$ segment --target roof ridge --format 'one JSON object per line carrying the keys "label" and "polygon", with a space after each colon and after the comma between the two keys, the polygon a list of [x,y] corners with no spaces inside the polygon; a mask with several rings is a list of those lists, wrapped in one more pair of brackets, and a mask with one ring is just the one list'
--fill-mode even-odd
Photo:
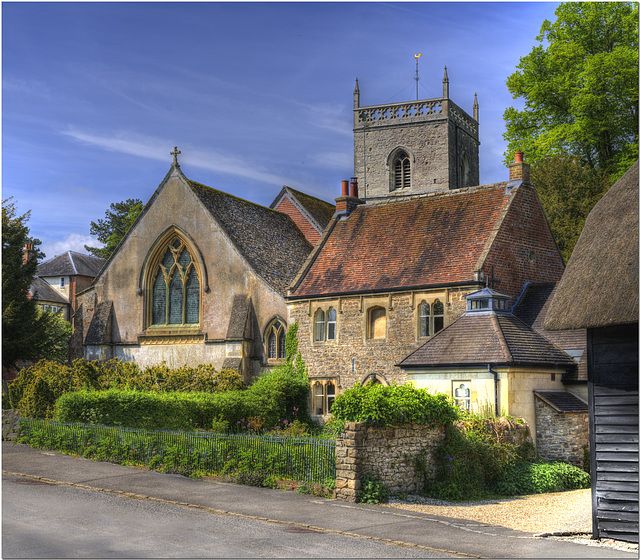
{"label": "roof ridge", "polygon": [[507,362],[512,362],[513,358],[500,324],[497,313],[493,313],[491,316],[492,322],[494,326],[498,336],[499,341]]}
{"label": "roof ridge", "polygon": [[71,262],[72,267],[76,275],[78,274],[78,271],[73,257],[70,250],[68,252],[69,258]]}
{"label": "roof ridge", "polygon": [[240,197],[206,185],[197,182],[189,179],[185,177],[190,187],[194,186],[209,190],[229,198],[231,198],[250,205],[279,214],[283,214],[284,213],[279,211],[271,208],[248,200]]}

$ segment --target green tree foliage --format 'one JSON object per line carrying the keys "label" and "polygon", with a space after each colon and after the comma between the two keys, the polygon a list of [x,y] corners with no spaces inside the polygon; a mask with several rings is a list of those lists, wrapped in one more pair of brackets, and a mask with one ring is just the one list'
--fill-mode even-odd
{"label": "green tree foliage", "polygon": [[582,166],[577,158],[553,156],[535,164],[531,170],[531,179],[539,195],[556,242],[566,263],[569,259],[583,227],[588,214],[609,187],[608,175],[602,170]]}
{"label": "green tree foliage", "polygon": [[580,163],[591,168],[599,168],[612,175],[611,183],[620,177],[638,157],[638,4],[627,2],[567,2],[557,7],[555,22],[544,21],[537,39],[538,43],[528,55],[520,59],[518,70],[507,79],[507,86],[514,98],[524,99],[524,111],[510,107],[505,110],[506,132],[503,137],[509,142],[505,160],[511,161],[514,151],[524,151],[530,164],[554,155],[566,155],[579,158]]}
{"label": "green tree foliage", "polygon": [[91,221],[90,233],[97,236],[98,240],[105,246],[101,248],[92,247],[85,245],[85,249],[92,255],[108,259],[112,254],[142,211],[144,206],[141,200],[137,199],[128,199],[125,201],[111,204],[109,209],[105,213],[105,219],[100,219],[96,222]]}
{"label": "green tree foliage", "polygon": [[28,221],[30,212],[21,215],[17,214],[15,203],[10,199],[2,200],[2,351],[2,366],[12,367],[18,359],[28,360],[34,357],[40,333],[37,327],[38,317],[36,302],[28,297],[29,288],[36,272],[38,258],[44,256],[37,249],[32,258],[23,263],[23,253],[26,243],[33,243],[35,247],[40,242],[29,237]]}

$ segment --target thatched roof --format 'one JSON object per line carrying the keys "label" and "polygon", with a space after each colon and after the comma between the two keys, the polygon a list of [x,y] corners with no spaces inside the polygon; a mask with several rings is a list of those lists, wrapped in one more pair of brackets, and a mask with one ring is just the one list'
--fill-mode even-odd
{"label": "thatched roof", "polygon": [[544,327],[550,330],[601,327],[638,322],[638,277],[639,269],[638,246],[639,235],[638,198],[638,161],[610,189],[591,211],[551,303]]}

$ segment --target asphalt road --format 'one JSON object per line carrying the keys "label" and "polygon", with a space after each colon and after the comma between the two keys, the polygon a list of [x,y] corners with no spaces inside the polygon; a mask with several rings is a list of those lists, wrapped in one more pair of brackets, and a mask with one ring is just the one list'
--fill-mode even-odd
{"label": "asphalt road", "polygon": [[2,511],[3,517],[2,558],[234,558],[268,557],[291,558],[443,558],[452,556],[423,549],[409,548],[346,536],[202,511],[165,503],[132,499],[85,489],[46,483],[23,477],[3,475]]}

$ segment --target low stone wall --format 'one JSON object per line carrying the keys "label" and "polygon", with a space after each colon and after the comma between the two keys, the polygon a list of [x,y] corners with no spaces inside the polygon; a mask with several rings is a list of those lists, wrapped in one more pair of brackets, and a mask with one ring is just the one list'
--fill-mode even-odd
{"label": "low stone wall", "polygon": [[8,409],[6,410],[2,410],[2,440],[12,440],[17,438],[18,434],[18,425],[20,418],[20,410],[14,409]]}
{"label": "low stone wall", "polygon": [[589,447],[589,427],[588,412],[558,412],[536,397],[535,402],[536,426],[536,444],[539,455],[545,459],[569,462],[584,469],[584,449]]}
{"label": "low stone wall", "polygon": [[435,473],[431,450],[444,439],[444,427],[429,427],[416,424],[410,424],[400,427],[376,428],[363,423],[347,423],[342,437],[336,439],[336,478],[335,497],[350,502],[357,501],[360,488],[360,480],[364,474],[372,474],[388,488],[391,494],[401,493],[416,493],[422,490],[422,474],[416,473],[415,460],[422,451],[426,450],[425,458],[430,468],[430,472]]}

